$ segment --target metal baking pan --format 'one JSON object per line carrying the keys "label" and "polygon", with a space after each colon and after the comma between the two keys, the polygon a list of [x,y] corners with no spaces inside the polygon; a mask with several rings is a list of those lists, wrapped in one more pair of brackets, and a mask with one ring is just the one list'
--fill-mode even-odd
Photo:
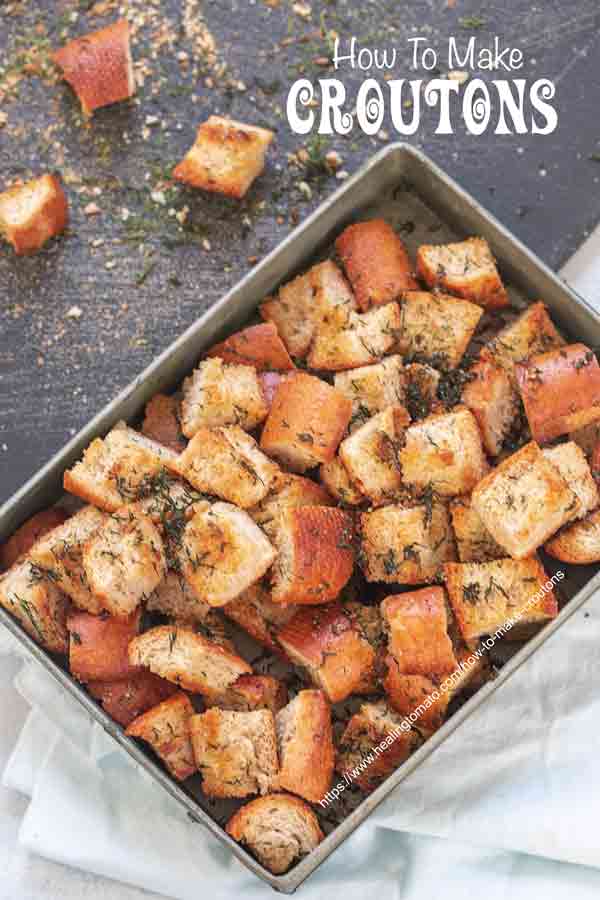
{"label": "metal baking pan", "polygon": [[[266,295],[330,249],[333,239],[350,221],[371,216],[383,216],[399,228],[412,253],[420,242],[440,243],[469,235],[482,235],[489,241],[515,304],[542,298],[565,335],[593,346],[600,345],[600,316],[427,157],[406,144],[393,144],[384,149],[342,186],[232,290],[199,319],[87,425],[0,509],[0,539],[5,539],[31,515],[62,497],[62,476],[93,438],[104,435],[121,418],[136,424],[148,399],[158,391],[171,391],[192,369],[205,349],[248,320]],[[582,605],[600,584],[599,566],[564,567],[567,576],[561,586],[566,604],[557,618],[520,649],[484,687],[455,712],[443,726],[385,782],[346,816],[315,850],[283,876],[273,876],[227,835],[217,820],[201,804],[200,792],[174,782],[155,760],[122,731],[51,656],[35,644],[11,616],[0,607],[0,620],[26,649],[70,695],[74,696],[94,719],[185,809],[192,820],[203,825],[233,852],[252,871],[278,891],[291,894],[369,815],[373,809],[419,765],[484,701]]]}

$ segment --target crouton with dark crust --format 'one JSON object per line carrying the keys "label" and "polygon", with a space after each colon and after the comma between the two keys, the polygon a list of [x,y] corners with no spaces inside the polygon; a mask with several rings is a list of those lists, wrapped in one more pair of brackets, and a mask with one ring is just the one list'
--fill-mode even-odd
{"label": "crouton with dark crust", "polygon": [[262,709],[270,710],[274,715],[287,704],[288,700],[287,688],[284,682],[268,675],[242,675],[223,693],[213,698],[205,698],[205,706],[215,705],[222,709],[243,712]]}
{"label": "crouton with dark crust", "polygon": [[72,613],[67,620],[67,627],[69,634],[69,670],[73,676],[82,683],[99,681],[110,682],[124,679],[139,671],[139,667],[131,664],[128,655],[129,644],[139,633],[141,613],[138,608],[127,618],[116,618],[108,616],[96,616],[83,612]]}
{"label": "crouton with dark crust", "polygon": [[86,687],[87,691],[101,704],[104,710],[112,719],[125,728],[140,715],[159,704],[177,692],[177,687],[172,683],[153,674],[147,670],[142,669],[125,678],[114,681],[101,681],[87,682]]}
{"label": "crouton with dark crust", "polygon": [[206,357],[219,357],[227,364],[252,366],[259,372],[271,370],[281,372],[295,369],[294,364],[274,324],[270,322],[251,326],[231,335],[224,341],[215,345],[206,352]]}
{"label": "crouton with dark crust", "polygon": [[490,360],[481,360],[469,370],[470,379],[466,384],[462,393],[462,402],[473,414],[479,426],[486,451],[493,457],[500,454],[505,440],[510,433],[519,412],[518,396],[513,382],[504,368]]}
{"label": "crouton with dark crust", "polygon": [[394,711],[404,718],[414,714],[419,717],[414,723],[414,727],[420,731],[423,735],[428,736],[436,731],[443,724],[450,699],[450,694],[438,692],[439,683],[426,675],[403,673],[398,663],[393,656],[388,655],[386,672],[383,682],[387,701]]}
{"label": "crouton with dark crust", "polygon": [[334,765],[334,751],[331,722],[331,709],[324,693],[319,690],[303,690],[275,716],[280,764],[279,789],[291,791],[312,803],[318,803],[330,788]]}
{"label": "crouton with dark crust", "polygon": [[148,743],[176,780],[182,781],[194,774],[196,769],[189,729],[189,722],[194,713],[194,708],[186,694],[179,692],[136,718],[126,729],[127,736],[138,738]]}
{"label": "crouton with dark crust", "polygon": [[50,239],[62,233],[68,225],[69,216],[67,199],[60,182],[56,176],[47,174],[20,185],[14,186],[0,194],[0,232],[12,245],[17,255],[35,253]]}
{"label": "crouton with dark crust", "polygon": [[448,632],[448,617],[446,609],[446,596],[443,588],[435,586],[402,594],[388,596],[381,604],[381,614],[388,631],[388,645],[390,653],[395,659],[401,674],[416,674],[430,676],[443,676],[449,674],[455,670],[457,662]]}
{"label": "crouton with dark crust", "polygon": [[179,405],[175,397],[157,393],[146,405],[141,432],[147,437],[167,447],[176,453],[180,453],[185,449],[186,443],[181,430],[178,413]]}

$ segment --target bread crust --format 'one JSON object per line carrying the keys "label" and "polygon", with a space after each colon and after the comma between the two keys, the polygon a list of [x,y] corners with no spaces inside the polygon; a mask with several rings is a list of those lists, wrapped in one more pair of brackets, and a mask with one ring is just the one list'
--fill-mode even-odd
{"label": "bread crust", "polygon": [[506,551],[498,545],[483,523],[469,496],[454,499],[450,505],[450,509],[459,560],[463,562],[482,562],[505,557]]}
{"label": "bread crust", "polygon": [[17,255],[23,255],[37,252],[47,241],[63,232],[67,227],[69,219],[68,201],[59,179],[55,175],[46,174],[24,184],[15,186],[0,194],[0,231],[12,245]]}
{"label": "bread crust", "polygon": [[207,357],[219,357],[227,364],[232,364],[252,366],[259,372],[271,370],[279,372],[288,371],[295,368],[294,364],[285,345],[280,337],[276,326],[271,321],[251,326],[231,335],[224,341],[215,345],[206,353]]}
{"label": "bread crust", "polygon": [[462,393],[462,403],[471,410],[479,426],[486,451],[492,456],[500,455],[504,441],[509,434],[518,414],[518,396],[513,382],[504,368],[489,359],[484,359],[475,364],[469,371],[471,379],[465,386]]}
{"label": "bread crust", "polygon": [[252,508],[249,513],[257,524],[261,527],[271,539],[276,533],[280,516],[285,509],[303,506],[323,506],[334,505],[332,497],[324,487],[308,478],[279,470],[268,494],[257,506]]}
{"label": "bread crust", "polygon": [[101,681],[87,682],[86,687],[87,691],[101,704],[104,710],[112,719],[125,728],[139,716],[160,703],[177,692],[177,686],[157,676],[146,670],[140,670],[123,679],[112,681]]}
{"label": "bread crust", "polygon": [[129,660],[128,649],[130,641],[139,634],[141,613],[138,608],[127,618],[118,618],[107,616],[97,616],[84,612],[78,612],[70,615],[67,619],[67,627],[69,634],[69,670],[76,679],[83,683],[95,681],[117,681],[127,678],[139,670],[139,666],[132,665]]}
{"label": "bread crust", "polygon": [[440,677],[449,674],[455,670],[457,662],[448,632],[448,618],[446,610],[446,597],[443,588],[434,586],[402,594],[388,596],[382,601],[381,610],[382,618],[388,629],[388,644],[390,652],[397,662],[400,674],[415,674]]}
{"label": "bread crust", "polygon": [[22,524],[4,543],[0,544],[0,571],[9,569],[18,559],[28,553],[39,540],[66,521],[69,517],[67,512],[59,507],[54,506],[36,513]]}
{"label": "bread crust", "polygon": [[144,435],[157,442],[164,445],[176,453],[181,453],[185,448],[186,442],[181,431],[178,413],[179,405],[175,397],[162,394],[157,394],[146,404],[144,418],[141,430]]}
{"label": "bread crust", "polygon": [[464,241],[439,246],[427,245],[420,246],[417,252],[417,273],[429,287],[442,289],[448,293],[471,301],[491,310],[499,309],[509,305],[509,298],[500,278],[492,252],[486,240],[479,237],[472,237]]}
{"label": "bread crust", "polygon": [[171,697],[139,716],[127,727],[126,732],[128,736],[141,739],[148,743],[176,780],[182,781],[194,774],[196,770],[189,730],[189,720],[194,714],[194,709],[187,695],[179,691]]}
{"label": "bread crust", "polygon": [[550,556],[563,562],[578,565],[586,565],[600,562],[600,510],[595,510],[584,518],[561,530],[544,545],[544,549]]}
{"label": "bread crust", "polygon": [[400,450],[405,432],[410,424],[410,416],[404,407],[395,405],[375,415],[342,441],[339,450],[339,457],[348,474],[351,483],[375,505],[397,500],[402,493],[403,480],[399,459]]}
{"label": "bread crust", "polygon": [[277,629],[285,625],[293,616],[297,608],[294,604],[284,607],[272,601],[270,592],[261,582],[253,585],[236,599],[225,605],[222,609],[224,614],[252,636],[256,641],[279,655],[286,656],[278,641],[276,635]]}
{"label": "bread crust", "polygon": [[400,306],[401,313],[400,324],[396,345],[398,350],[406,360],[435,361],[437,365],[447,369],[455,368],[460,362],[483,314],[483,309],[474,303],[444,294],[435,294],[416,290],[404,295]]}
{"label": "bread crust", "polygon": [[280,761],[279,788],[288,790],[313,803],[319,802],[329,789],[334,767],[334,750],[332,734],[330,704],[321,690],[301,690],[292,701],[277,714],[276,721]]}

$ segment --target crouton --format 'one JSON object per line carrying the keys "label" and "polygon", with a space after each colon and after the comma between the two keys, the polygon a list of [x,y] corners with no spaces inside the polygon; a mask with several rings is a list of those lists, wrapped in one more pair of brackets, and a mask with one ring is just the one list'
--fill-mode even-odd
{"label": "crouton", "polygon": [[406,397],[406,376],[401,357],[396,355],[387,357],[377,364],[365,366],[337,373],[334,378],[334,387],[352,402],[352,415],[348,428],[349,432],[354,431],[374,415],[393,405],[404,405]]}
{"label": "crouton", "polygon": [[486,240],[482,238],[473,237],[461,242],[438,246],[422,245],[417,250],[417,272],[430,288],[438,288],[448,293],[471,301],[487,309],[494,310],[509,305],[509,298],[500,278],[492,252]]}
{"label": "crouton", "polygon": [[57,176],[46,174],[0,193],[0,232],[12,245],[17,255],[23,255],[36,252],[50,239],[62,233],[68,225],[69,215],[67,198]]}
{"label": "crouton", "polygon": [[266,533],[270,538],[276,533],[280,515],[285,509],[303,506],[321,506],[334,505],[332,497],[322,486],[314,482],[309,478],[285,472],[279,470],[268,494],[257,506],[248,511],[254,520]]}
{"label": "crouton", "polygon": [[[575,442],[584,452],[587,458],[591,460],[596,447],[600,445],[600,421],[596,421],[568,433],[569,439]],[[594,470],[593,464],[591,469]]]}
{"label": "crouton", "polygon": [[116,425],[104,439],[96,438],[85,451],[83,460],[64,473],[63,481],[65,490],[106,511],[113,512],[125,504],[147,495],[149,484],[163,472],[166,464],[174,462],[178,457],[172,450],[138,433],[121,422]]}
{"label": "crouton", "polygon": [[287,509],[281,515],[275,540],[278,552],[272,572],[272,599],[278,604],[322,604],[336,598],[352,575],[354,559],[353,546],[353,523],[349,514],[340,509],[313,506]]}
{"label": "crouton", "polygon": [[172,465],[173,469],[200,491],[215,495],[244,508],[254,507],[266,497],[277,476],[278,468],[259,448],[253,437],[237,426],[200,428],[190,442],[185,450]]}
{"label": "crouton", "polygon": [[248,431],[253,429],[266,418],[268,411],[256,369],[248,365],[227,364],[221,359],[217,357],[202,361],[192,375],[184,380],[180,414],[182,431],[190,439],[203,427],[237,425]]}
{"label": "crouton", "polygon": [[361,310],[366,310],[373,306],[384,305],[399,298],[402,292],[407,291],[418,290],[418,283],[415,279],[409,258],[403,243],[390,225],[381,218],[349,225],[336,240],[336,250],[343,264],[354,291]]}
{"label": "crouton", "polygon": [[582,427],[600,419],[600,367],[593,351],[582,344],[573,344],[547,353],[532,356],[524,363],[516,364],[516,376],[525,411],[533,439],[539,443],[545,443],[559,436]]}
{"label": "crouton", "polygon": [[179,403],[175,397],[162,394],[157,394],[146,404],[144,418],[141,430],[144,435],[160,444],[164,445],[176,453],[182,452],[185,448],[186,444],[181,431],[178,414]]}
{"label": "crouton", "polygon": [[455,547],[447,509],[442,503],[432,503],[408,508],[392,505],[361,514],[359,529],[360,544],[359,559],[367,581],[404,584],[423,584],[433,581],[442,562],[455,559]]}
{"label": "crouton", "polygon": [[399,463],[399,454],[403,436],[410,423],[410,416],[403,406],[391,406],[370,419],[342,442],[339,451],[339,455],[351,481],[359,491],[377,505],[397,499],[402,487],[402,474]]}
{"label": "crouton", "polygon": [[[360,710],[351,717],[341,738],[336,759],[336,770],[341,774],[347,773],[350,780],[366,792],[371,792],[403,763],[419,745],[420,737],[415,730],[406,730],[402,728],[403,719],[387,706],[386,702],[380,701],[376,703],[365,703],[361,705]],[[364,766],[364,759],[371,760]],[[381,748],[376,754],[375,748]]]}
{"label": "crouton", "polygon": [[505,460],[477,485],[472,495],[472,504],[487,530],[506,553],[516,559],[522,559],[529,556],[563,525],[578,515],[580,507],[578,499],[555,466],[548,460],[535,442],[531,442]]}
{"label": "crouton", "polygon": [[294,471],[301,473],[315,466],[332,460],[350,420],[352,411],[352,404],[346,397],[317,377],[300,372],[287,378],[279,385],[261,436],[260,446],[265,453],[274,457]]}
{"label": "crouton", "polygon": [[549,580],[540,562],[534,557],[519,560],[509,559],[496,560],[483,563],[447,563],[444,567],[444,577],[451,605],[464,640],[468,641],[493,633],[504,626],[509,636],[514,625],[519,627],[540,625],[558,615],[557,599],[553,591],[545,587]]}
{"label": "crouton", "polygon": [[354,693],[359,694],[373,694],[380,688],[380,678],[384,671],[384,662],[386,653],[387,639],[380,610],[378,605],[367,605],[358,601],[351,601],[344,604],[344,610],[363,639],[369,643],[373,651],[374,657],[372,666],[364,672],[358,684],[355,688]]}
{"label": "crouton", "polygon": [[176,780],[182,781],[194,774],[196,769],[189,729],[189,722],[195,711],[186,693],[179,692],[136,718],[126,729],[126,734],[131,737],[138,738],[148,743]]}
{"label": "crouton", "polygon": [[424,675],[412,674],[404,674],[394,656],[388,655],[386,660],[387,669],[383,682],[388,705],[403,718],[413,716],[414,727],[420,731],[424,736],[428,736],[441,727],[445,718],[450,698],[449,692],[439,692],[439,683]]}
{"label": "crouton", "polygon": [[486,451],[492,456],[498,456],[502,449],[504,442],[510,433],[518,414],[518,397],[513,383],[505,369],[490,360],[480,360],[469,371],[470,379],[465,386],[462,393],[462,402],[473,414],[479,426]]}
{"label": "crouton", "polygon": [[282,793],[277,793],[258,798],[241,807],[231,818],[226,825],[227,833],[235,840],[245,845],[265,868],[277,875],[285,873],[293,864],[316,848],[324,837],[315,814],[309,806],[297,797]]}
{"label": "crouton", "polygon": [[297,794],[310,802],[318,803],[329,789],[334,767],[334,751],[332,733],[330,704],[321,690],[302,690],[276,715],[276,725],[280,763],[279,787]]}
{"label": "crouton", "polygon": [[181,574],[175,571],[169,571],[164,579],[152,593],[146,598],[146,610],[158,612],[169,617],[174,623],[192,626],[206,637],[224,646],[227,642],[223,620],[219,618],[218,613],[206,602],[197,596]]}
{"label": "crouton", "polygon": [[48,651],[63,654],[67,652],[68,641],[66,623],[68,604],[66,596],[46,573],[42,572],[26,556],[19,560],[4,574],[0,577],[0,604],[16,619],[31,637]]}
{"label": "crouton", "polygon": [[128,651],[129,643],[139,633],[141,613],[138,608],[127,618],[117,618],[105,616],[95,616],[85,612],[79,612],[69,615],[66,622],[69,635],[69,670],[76,679],[83,683],[94,681],[115,681],[125,679],[137,671],[139,667],[134,666],[129,662]]}
{"label": "crouton", "polygon": [[313,341],[307,359],[308,366],[315,370],[336,371],[352,369],[376,362],[395,346],[401,323],[400,309],[397,303],[390,303],[361,314],[351,311],[347,320],[342,326],[336,319],[317,321]]}
{"label": "crouton", "polygon": [[396,347],[405,359],[434,362],[438,368],[449,369],[455,368],[461,360],[483,313],[482,308],[473,303],[443,294],[437,294],[415,291],[404,296],[401,305],[401,318]]}
{"label": "crouton", "polygon": [[41,511],[35,514],[23,523],[11,536],[7,541],[0,545],[0,571],[8,569],[22,556],[28,553],[36,543],[48,533],[62,524],[69,518],[65,510],[55,506]]}
{"label": "crouton", "polygon": [[139,716],[176,693],[178,689],[174,684],[159,677],[146,670],[141,670],[123,679],[107,682],[87,682],[86,687],[87,691],[101,704],[104,710],[112,719],[125,728]]}
{"label": "crouton", "polygon": [[211,698],[227,690],[242,674],[251,674],[251,667],[238,656],[207,640],[187,627],[166,625],[155,627],[134,638],[129,645],[129,660],[132,665],[147,667],[152,672],[184,689]]}
{"label": "crouton", "polygon": [[99,599],[103,609],[112,615],[126,617],[159,585],[166,573],[166,560],[161,534],[150,518],[131,507],[124,507],[107,519],[103,527],[84,544],[82,555],[82,562],[87,584],[95,597]]}
{"label": "crouton", "polygon": [[217,503],[208,508],[197,512],[186,525],[177,551],[180,570],[197,596],[211,606],[223,606],[238,597],[248,588],[262,577],[274,561],[276,552],[263,533],[247,513],[229,504]]}
{"label": "crouton", "polygon": [[442,409],[442,405],[437,395],[438,388],[440,381],[441,373],[427,364],[411,363],[404,368],[407,380],[406,389],[406,400],[405,404],[412,420],[417,421],[427,417],[431,414]]}
{"label": "crouton", "polygon": [[202,775],[202,790],[207,796],[223,798],[234,797],[238,798],[258,793],[265,794],[277,787],[278,763],[275,721],[272,712],[266,709],[243,712],[219,709],[215,707],[201,714],[192,716],[188,722],[196,765]]}
{"label": "crouton", "polygon": [[575,442],[570,441],[542,451],[544,456],[556,467],[579,501],[579,508],[576,515],[577,518],[583,518],[600,504],[600,495],[589,465],[581,448]]}
{"label": "crouton", "polygon": [[278,628],[285,625],[295,614],[297,608],[294,604],[284,607],[272,601],[270,593],[262,584],[258,583],[253,585],[245,591],[236,599],[226,605],[222,609],[223,613],[249,634],[258,642],[272,651],[282,654],[283,652],[276,638],[276,632]]}
{"label": "crouton", "polygon": [[536,302],[525,309],[516,319],[501,330],[482,351],[483,358],[491,357],[512,375],[515,364],[527,360],[530,356],[548,351],[562,346],[565,342],[553,323],[544,304],[540,302]]}
{"label": "crouton", "polygon": [[331,703],[337,703],[356,691],[362,680],[372,669],[375,661],[375,654],[371,646],[354,626],[350,617],[339,604],[332,604],[314,609],[301,609],[277,634],[277,639],[292,661],[306,669],[312,682],[323,690]]}
{"label": "crouton", "polygon": [[206,354],[207,357],[219,357],[224,363],[229,364],[252,366],[259,372],[270,370],[281,372],[295,369],[294,364],[283,342],[278,333],[277,328],[271,321],[262,324],[254,325],[230,335],[225,341],[213,346]]}
{"label": "crouton", "polygon": [[351,480],[347,470],[339,456],[336,456],[331,462],[323,464],[319,470],[320,478],[330,495],[334,498],[343,506],[358,506],[368,500]]}
{"label": "crouton", "polygon": [[456,668],[457,662],[448,632],[448,618],[446,610],[446,598],[443,588],[435,586],[411,592],[389,596],[382,601],[381,613],[389,635],[389,651],[398,663],[400,673],[439,676],[450,674]]}
{"label": "crouton", "polygon": [[287,688],[283,682],[271,676],[265,675],[242,675],[223,694],[211,699],[205,699],[205,706],[215,705],[222,709],[237,711],[249,711],[261,709],[270,710],[274,715],[287,704],[288,700]]}
{"label": "crouton", "polygon": [[552,557],[566,563],[577,565],[589,565],[600,561],[600,510],[595,510],[582,519],[562,529],[544,545],[544,550]]}
{"label": "crouton", "polygon": [[448,412],[435,414],[410,426],[405,433],[405,443],[399,454],[403,482],[420,494],[430,490],[442,497],[452,497],[469,493],[485,475],[489,468],[483,448],[479,428],[471,411],[464,406],[458,406]]}
{"label": "crouton", "polygon": [[274,137],[273,131],[212,115],[199,127],[195,142],[184,158],[173,170],[174,179],[204,190],[223,194],[238,199],[243,198],[254,181],[264,169],[266,152]]}
{"label": "crouton", "polygon": [[498,545],[486,528],[477,512],[474,508],[470,497],[461,497],[452,501],[450,508],[459,560],[463,562],[482,562],[505,557],[505,550]]}

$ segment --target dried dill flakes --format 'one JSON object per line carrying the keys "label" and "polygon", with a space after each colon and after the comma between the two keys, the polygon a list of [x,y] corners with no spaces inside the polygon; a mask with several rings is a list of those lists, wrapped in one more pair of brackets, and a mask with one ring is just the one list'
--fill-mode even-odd
{"label": "dried dill flakes", "polygon": [[420,385],[415,381],[411,381],[408,385],[406,391],[406,402],[408,411],[412,420],[415,421],[425,418],[430,414],[431,408],[431,400],[424,394]]}
{"label": "dried dill flakes", "polygon": [[474,379],[474,374],[463,368],[458,368],[442,373],[437,389],[437,396],[448,410],[461,402],[463,390],[466,385]]}
{"label": "dried dill flakes", "polygon": [[398,562],[397,563],[395,552],[393,548],[389,548],[386,554],[383,559],[383,564],[384,570],[386,575],[391,576],[398,573],[399,569]]}
{"label": "dried dill flakes", "polygon": [[481,587],[478,583],[474,582],[464,586],[463,591],[463,599],[468,603],[473,605],[480,601],[480,595]]}
{"label": "dried dill flakes", "polygon": [[471,16],[463,16],[458,19],[460,27],[466,30],[477,30],[483,28],[486,24],[486,20],[480,16],[475,15]]}

